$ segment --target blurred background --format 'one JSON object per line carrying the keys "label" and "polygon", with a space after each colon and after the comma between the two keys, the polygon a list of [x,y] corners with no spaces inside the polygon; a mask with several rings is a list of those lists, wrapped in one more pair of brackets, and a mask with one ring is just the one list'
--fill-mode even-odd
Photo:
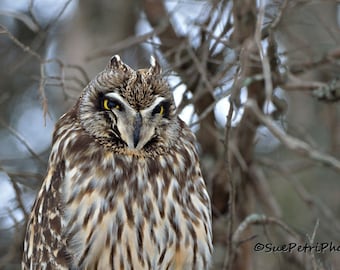
{"label": "blurred background", "polygon": [[[340,264],[340,86],[339,78],[340,44],[340,4],[333,0],[257,0],[103,0],[97,1],[58,0],[0,0],[0,269],[20,269],[24,233],[27,217],[45,175],[54,125],[60,116],[70,108],[90,79],[105,67],[112,55],[119,54],[124,61],[134,68],[148,67],[150,55],[155,55],[162,65],[164,74],[173,91],[180,116],[196,133],[203,172],[213,204],[213,216],[214,248],[213,269],[337,269]],[[291,243],[314,246],[324,243],[333,244],[338,250],[319,252],[315,249],[308,252],[254,251],[256,242],[278,246]]]}

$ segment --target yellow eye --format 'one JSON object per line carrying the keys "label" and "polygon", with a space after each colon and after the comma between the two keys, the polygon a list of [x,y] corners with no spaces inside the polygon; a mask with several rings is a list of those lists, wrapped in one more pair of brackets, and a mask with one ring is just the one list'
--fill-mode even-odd
{"label": "yellow eye", "polygon": [[114,101],[110,99],[104,99],[103,102],[103,108],[106,110],[110,110],[115,109],[120,110],[121,108],[119,103]]}
{"label": "yellow eye", "polygon": [[103,104],[103,106],[105,110],[110,110],[109,106],[108,105],[108,99],[104,99]]}
{"label": "yellow eye", "polygon": [[165,106],[161,105],[159,111],[160,109],[159,114],[162,115],[164,114],[164,107]]}
{"label": "yellow eye", "polygon": [[164,114],[165,110],[164,106],[161,104],[160,104],[156,106],[152,112],[152,115],[159,114],[162,116]]}
{"label": "yellow eye", "polygon": [[164,101],[162,102],[156,106],[155,107],[152,112],[152,116],[156,115],[156,114],[161,116],[164,117],[168,117],[170,104],[168,101]]}

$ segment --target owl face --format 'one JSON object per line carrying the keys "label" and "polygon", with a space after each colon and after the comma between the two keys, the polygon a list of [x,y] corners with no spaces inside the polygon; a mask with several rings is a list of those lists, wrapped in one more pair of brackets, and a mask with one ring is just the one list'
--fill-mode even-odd
{"label": "owl face", "polygon": [[114,56],[105,70],[97,75],[97,76],[85,89],[80,99],[78,117],[83,128],[91,135],[101,142],[115,150],[120,152],[125,151],[132,153],[138,153],[158,149],[158,150],[170,147],[175,142],[178,129],[177,117],[173,97],[167,84],[161,77],[161,70],[157,62],[153,60],[149,69],[134,70],[120,60],[119,56]]}

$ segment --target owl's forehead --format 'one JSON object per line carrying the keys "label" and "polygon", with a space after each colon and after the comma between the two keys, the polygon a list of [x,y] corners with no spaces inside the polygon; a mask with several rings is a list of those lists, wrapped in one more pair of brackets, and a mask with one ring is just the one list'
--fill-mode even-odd
{"label": "owl's forehead", "polygon": [[113,90],[117,93],[124,99],[134,108],[140,110],[148,107],[152,105],[158,97],[170,98],[171,94],[168,86],[164,79],[150,75],[145,68],[132,72],[123,77],[118,87]]}

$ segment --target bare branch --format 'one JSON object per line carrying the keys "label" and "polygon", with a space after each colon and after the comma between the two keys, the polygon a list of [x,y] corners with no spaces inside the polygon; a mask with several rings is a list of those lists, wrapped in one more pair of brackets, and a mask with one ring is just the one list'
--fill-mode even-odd
{"label": "bare branch", "polygon": [[46,76],[45,75],[45,68],[43,63],[41,63],[40,66],[40,71],[41,79],[40,79],[38,91],[39,91],[41,100],[42,107],[43,109],[44,123],[46,126],[46,118],[48,111],[48,106],[47,99],[45,93]]}
{"label": "bare branch", "polygon": [[33,20],[31,16],[27,16],[26,14],[8,10],[0,10],[0,15],[7,16],[14,18],[24,23],[32,32],[37,33],[40,29],[39,24],[38,26],[34,20]]}
{"label": "bare branch", "polygon": [[39,32],[41,30],[41,26],[38,21],[35,15],[33,10],[34,6],[34,4],[35,0],[30,0],[29,5],[28,11],[31,19],[35,25],[38,29]]}
{"label": "bare branch", "polygon": [[259,162],[264,165],[277,171],[279,176],[290,183],[302,201],[310,208],[316,210],[315,218],[321,217],[325,220],[327,224],[332,224],[332,230],[334,231],[334,235],[338,235],[340,232],[340,224],[336,217],[335,213],[314,195],[309,193],[306,189],[301,183],[293,174],[307,169],[312,166],[305,163],[299,164],[298,162],[294,161],[293,167],[281,163],[279,164],[267,159],[258,159]]}
{"label": "bare branch", "polygon": [[0,124],[4,127],[17,139],[21,142],[32,156],[33,157],[43,164],[47,164],[46,163],[45,161],[41,159],[41,157],[37,154],[35,152],[26,140],[15,130],[10,126],[0,117]]}
{"label": "bare branch", "polygon": [[11,40],[19,47],[25,52],[30,54],[31,56],[35,57],[38,61],[42,62],[42,59],[40,55],[36,52],[31,49],[31,47],[27,46],[17,39],[4,25],[0,24],[0,29],[2,32],[0,33],[6,34],[10,39]]}
{"label": "bare branch", "polygon": [[282,214],[281,208],[280,207],[275,197],[268,184],[268,180],[267,180],[262,168],[259,168],[261,167],[255,165],[251,165],[249,168],[249,174],[252,175],[253,179],[252,184],[254,191],[257,196],[258,200],[263,206],[271,216],[277,217],[280,218]]}
{"label": "bare branch", "polygon": [[117,43],[109,48],[105,48],[97,50],[90,54],[86,59],[87,61],[91,61],[97,58],[111,56],[114,54],[131,47],[142,43],[145,42],[153,37],[158,35],[162,33],[167,28],[167,24],[162,24],[160,25],[155,27],[154,30],[142,35],[130,37]]}
{"label": "bare branch", "polygon": [[51,27],[56,24],[56,23],[60,18],[65,11],[68,6],[72,1],[73,0],[67,0],[69,1],[65,2],[63,6],[54,19],[50,21],[47,25],[44,30],[46,31]]}
{"label": "bare branch", "polygon": [[23,213],[25,217],[28,217],[28,214],[25,208],[22,198],[22,193],[20,187],[19,187],[17,182],[12,178],[10,178],[10,180],[11,182],[16,195],[16,200],[18,204],[19,207]]}
{"label": "bare branch", "polygon": [[278,128],[270,117],[264,115],[253,100],[248,100],[245,105],[245,107],[250,109],[260,122],[268,128],[276,138],[278,138],[287,148],[296,152],[301,155],[306,156],[311,159],[321,163],[322,164],[330,167],[340,172],[340,161],[332,156],[323,153],[313,148],[305,142],[291,136],[285,133],[280,129]]}
{"label": "bare branch", "polygon": [[271,224],[276,225],[282,229],[290,235],[295,239],[299,240],[299,242],[301,241],[301,237],[286,224],[282,221],[276,218],[272,217],[268,217],[264,215],[260,214],[252,214],[248,216],[239,224],[233,235],[233,242],[236,246],[240,241],[241,243],[241,237],[243,233],[246,229],[247,228],[252,225],[267,225]]}
{"label": "bare branch", "polygon": [[283,16],[285,13],[288,6],[289,0],[283,0],[283,1],[281,5],[278,10],[278,11],[275,15],[274,20],[270,23],[269,27],[271,31],[275,30],[278,26],[281,21]]}
{"label": "bare branch", "polygon": [[271,77],[271,72],[268,57],[264,51],[262,45],[262,40],[261,31],[263,22],[264,12],[264,8],[262,5],[259,9],[259,13],[258,13],[256,29],[255,34],[255,41],[257,45],[262,64],[264,81],[265,88],[266,100],[267,102],[271,100],[272,95],[273,91],[273,85]]}
{"label": "bare branch", "polygon": [[[318,218],[315,224],[313,232],[311,237],[310,237],[307,235],[309,241],[312,246],[315,240],[316,234],[316,232],[319,227],[319,220]],[[311,255],[312,265],[314,270],[318,270],[317,262],[316,261],[315,254],[314,250],[311,251]]]}
{"label": "bare branch", "polygon": [[[229,195],[228,208],[228,212],[229,220],[227,224],[227,228],[226,232],[227,238],[228,243],[232,243],[232,239],[233,231],[235,220],[235,199],[236,189],[234,185],[234,181],[232,171],[232,167],[230,157],[230,151],[229,147],[230,143],[230,139],[231,122],[234,109],[232,101],[230,102],[228,113],[226,117],[225,135],[224,144],[224,159],[226,167],[226,175],[228,187]],[[226,251],[227,253],[223,265],[223,269],[228,269],[229,265],[231,265],[231,259],[233,258],[233,254],[234,250],[230,244]]]}

